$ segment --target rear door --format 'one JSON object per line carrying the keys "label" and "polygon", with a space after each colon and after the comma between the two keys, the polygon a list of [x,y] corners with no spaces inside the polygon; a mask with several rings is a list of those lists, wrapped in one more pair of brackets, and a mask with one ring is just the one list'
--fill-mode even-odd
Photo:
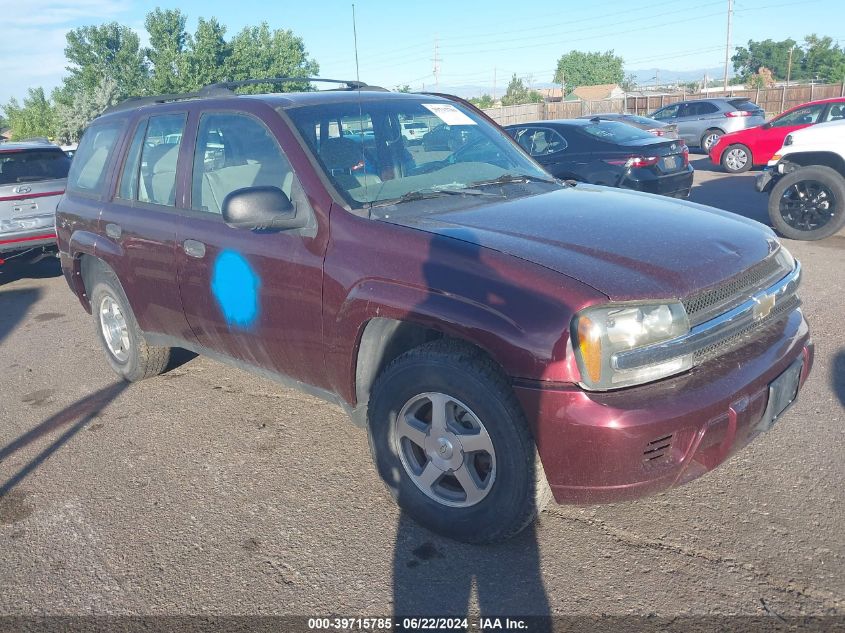
{"label": "rear door", "polygon": [[[178,266],[181,295],[187,319],[200,344],[205,348],[315,386],[325,382],[322,358],[322,276],[326,226],[321,235],[312,208],[271,125],[284,126],[276,113],[261,116],[243,111],[243,106],[237,110],[222,109],[203,112],[191,123],[196,136],[192,159],[193,168],[190,192],[191,211],[185,214],[178,229]],[[227,195],[236,190],[259,186],[279,187],[298,209],[311,214],[309,227],[288,231],[254,231],[232,228],[224,223],[221,213]]]}
{"label": "rear door", "polygon": [[181,157],[183,136],[187,118],[187,111],[164,112],[139,119],[132,129],[130,141],[124,149],[122,163],[111,201],[105,204],[101,215],[99,232],[102,237],[97,246],[97,254],[115,270],[142,330],[189,340],[193,337],[183,313],[176,276],[177,180],[177,165],[190,157]]}
{"label": "rear door", "polygon": [[55,236],[55,211],[57,203],[65,190],[70,161],[60,148],[48,146],[41,147],[4,149],[0,144],[0,247],[11,244],[25,245],[27,241],[33,241]]}

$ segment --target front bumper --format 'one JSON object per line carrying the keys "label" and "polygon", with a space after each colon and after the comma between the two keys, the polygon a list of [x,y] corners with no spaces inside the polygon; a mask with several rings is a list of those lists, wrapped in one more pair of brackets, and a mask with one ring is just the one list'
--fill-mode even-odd
{"label": "front bumper", "polygon": [[770,191],[779,176],[772,168],[767,168],[758,174],[755,179],[755,190],[762,193]]}
{"label": "front bumper", "polygon": [[808,327],[798,308],[764,330],[755,340],[708,362],[683,375],[642,386],[601,393],[589,392],[570,386],[557,389],[518,384],[514,387],[534,430],[540,457],[553,494],[559,503],[596,504],[638,498],[689,482],[716,467],[760,435],[768,401],[769,385],[798,359],[803,359],[799,391],[811,369],[814,355]]}

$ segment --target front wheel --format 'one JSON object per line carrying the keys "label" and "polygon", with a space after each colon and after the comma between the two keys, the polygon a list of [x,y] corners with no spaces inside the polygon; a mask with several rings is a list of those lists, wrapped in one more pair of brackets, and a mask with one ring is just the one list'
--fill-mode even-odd
{"label": "front wheel", "polygon": [[510,538],[527,526],[549,501],[551,494],[523,413],[507,381],[498,368],[484,355],[460,343],[443,339],[411,350],[393,361],[375,383],[369,407],[369,435],[371,451],[378,471],[401,508],[417,521],[437,533],[463,542],[486,543]]}
{"label": "front wheel", "polygon": [[753,163],[751,152],[747,146],[740,144],[735,144],[730,146],[723,152],[721,160],[722,167],[729,173],[742,173],[747,171],[751,168]]}
{"label": "front wheel", "polygon": [[770,219],[775,229],[785,237],[798,240],[819,240],[834,234],[845,226],[845,177],[835,170],[825,166],[810,166],[799,168],[779,179],[770,192],[768,208]]}

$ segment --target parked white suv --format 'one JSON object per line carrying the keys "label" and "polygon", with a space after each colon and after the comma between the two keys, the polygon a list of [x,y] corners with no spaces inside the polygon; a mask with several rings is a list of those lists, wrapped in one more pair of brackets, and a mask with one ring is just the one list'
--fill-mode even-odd
{"label": "parked white suv", "polygon": [[845,119],[816,125],[793,132],[786,136],[783,147],[770,159],[767,170],[758,175],[756,185],[758,191],[770,193],[768,211],[774,228],[784,236],[792,239],[817,240],[833,235],[845,226]]}

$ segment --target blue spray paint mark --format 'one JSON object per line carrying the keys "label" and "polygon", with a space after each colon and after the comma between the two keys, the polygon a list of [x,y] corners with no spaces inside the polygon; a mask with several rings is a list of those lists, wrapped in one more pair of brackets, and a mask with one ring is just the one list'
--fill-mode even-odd
{"label": "blue spray paint mark", "polygon": [[261,284],[260,279],[248,262],[241,254],[230,250],[226,250],[221,252],[215,261],[211,283],[211,289],[227,322],[230,327],[248,328],[253,325],[258,315],[259,310],[258,291]]}

